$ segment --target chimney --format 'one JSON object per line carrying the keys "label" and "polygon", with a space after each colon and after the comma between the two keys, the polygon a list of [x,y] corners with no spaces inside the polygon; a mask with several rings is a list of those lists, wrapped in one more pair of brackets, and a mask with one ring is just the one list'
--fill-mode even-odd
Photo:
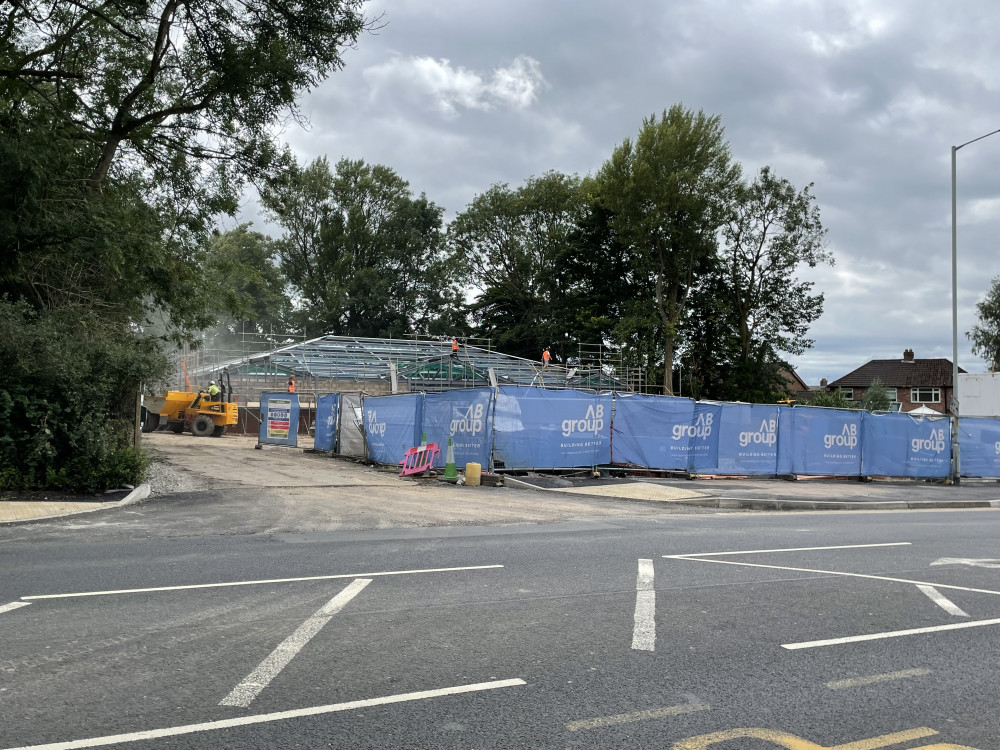
{"label": "chimney", "polygon": [[820,386],[825,388],[828,384],[828,382],[826,378],[822,378],[820,381]]}
{"label": "chimney", "polygon": [[914,363],[914,351],[911,349],[906,349],[903,353],[903,363]]}

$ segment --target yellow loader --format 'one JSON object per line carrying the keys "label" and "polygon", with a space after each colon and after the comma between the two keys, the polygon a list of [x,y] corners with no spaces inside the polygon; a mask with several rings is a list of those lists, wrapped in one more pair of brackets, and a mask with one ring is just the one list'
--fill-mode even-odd
{"label": "yellow loader", "polygon": [[227,426],[238,424],[238,406],[231,401],[232,390],[231,383],[226,391],[228,373],[224,373],[226,378],[220,380],[221,389],[218,401],[212,400],[206,392],[179,391],[168,391],[163,395],[145,398],[146,417],[142,425],[142,432],[151,432],[157,429],[169,429],[176,433],[190,431],[192,435],[200,437],[205,436],[219,437],[223,435]]}

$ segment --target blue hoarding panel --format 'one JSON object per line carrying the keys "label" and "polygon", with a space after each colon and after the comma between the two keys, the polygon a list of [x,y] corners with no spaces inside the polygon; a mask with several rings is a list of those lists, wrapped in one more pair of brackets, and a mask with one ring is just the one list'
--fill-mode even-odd
{"label": "blue hoarding panel", "polygon": [[948,475],[950,470],[950,442],[948,421],[944,419],[914,418],[904,414],[875,415],[863,412],[862,425],[862,471],[867,476],[941,477]]}
{"label": "blue hoarding panel", "polygon": [[779,406],[763,404],[723,404],[718,422],[718,462],[715,473],[746,475],[772,475],[778,473],[778,424]]}
{"label": "blue hoarding panel", "polygon": [[261,394],[260,401],[260,411],[259,444],[283,445],[293,447],[297,446],[297,439],[299,415],[299,405],[297,393],[266,392]]}
{"label": "blue hoarding panel", "polygon": [[615,407],[612,443],[612,459],[614,463],[627,464],[657,469],[684,470],[688,467],[691,445],[690,431],[695,418],[695,403],[690,399],[675,397],[636,395],[618,395],[615,400]]}
{"label": "blue hoarding panel", "polygon": [[490,468],[493,430],[493,389],[469,389],[427,394],[424,399],[422,423],[422,432],[426,433],[428,442],[437,442],[441,450],[435,465],[441,467],[445,466],[448,437],[452,437],[456,466],[462,467],[469,462],[476,462],[486,469]]}
{"label": "blue hoarding panel", "polygon": [[[792,463],[790,473],[806,475],[861,475],[861,412],[815,407],[797,407],[789,410],[791,415]],[[786,435],[782,430],[783,426],[779,418],[779,443],[786,441]]]}
{"label": "blue hoarding panel", "polygon": [[423,394],[406,394],[401,395],[374,397],[364,397],[362,403],[368,459],[385,464],[397,464],[402,461],[406,450],[421,443],[420,426]]}
{"label": "blue hoarding panel", "polygon": [[610,429],[612,398],[610,394],[598,395],[569,390],[561,391],[530,387],[504,386],[499,389],[495,409],[494,436],[494,460],[507,468],[564,468],[600,465],[610,463]]}
{"label": "blue hoarding panel", "polygon": [[314,439],[314,450],[329,452],[334,449],[334,438],[337,422],[339,403],[339,394],[326,394],[318,397]]}
{"label": "blue hoarding panel", "polygon": [[1000,420],[991,418],[962,417],[959,421],[960,466],[962,476],[1000,477]]}
{"label": "blue hoarding panel", "polygon": [[709,402],[697,402],[695,408],[693,424],[688,429],[690,444],[689,462],[688,469],[694,472],[708,472],[713,470],[717,467],[719,460],[719,429],[723,407],[722,404]]}

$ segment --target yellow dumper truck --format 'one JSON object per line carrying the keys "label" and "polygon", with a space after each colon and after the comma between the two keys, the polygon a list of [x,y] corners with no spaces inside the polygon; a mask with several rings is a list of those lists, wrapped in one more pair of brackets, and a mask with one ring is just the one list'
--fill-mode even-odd
{"label": "yellow dumper truck", "polygon": [[164,394],[145,398],[146,416],[142,426],[143,432],[151,432],[157,429],[169,429],[176,433],[190,431],[192,435],[220,437],[228,425],[238,424],[238,406],[231,401],[232,390],[231,385],[227,396],[225,381],[222,381],[223,387],[219,394],[220,400],[212,400],[207,392],[175,391],[168,391]]}

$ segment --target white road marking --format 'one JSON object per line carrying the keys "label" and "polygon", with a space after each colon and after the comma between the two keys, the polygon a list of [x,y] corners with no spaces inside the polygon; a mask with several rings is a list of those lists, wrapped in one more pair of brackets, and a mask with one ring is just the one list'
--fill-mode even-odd
{"label": "white road marking", "polygon": [[939,592],[932,586],[918,583],[917,588],[922,592],[936,604],[949,613],[956,616],[964,617],[968,617],[969,615]]}
{"label": "white road marking", "polygon": [[5,605],[0,605],[0,613],[3,613],[17,609],[21,607],[28,606],[31,602],[20,601],[22,602],[12,602]]}
{"label": "white road marking", "polygon": [[77,740],[10,748],[4,750],[72,750],[190,734],[199,732],[240,727],[265,723],[411,701],[525,685],[524,679],[510,679],[401,694],[259,715],[239,717],[216,721]]}
{"label": "white road marking", "polygon": [[833,681],[825,683],[826,687],[833,690],[865,686],[875,684],[931,674],[931,670],[920,668],[912,669],[894,672]]}
{"label": "white road marking", "polygon": [[874,640],[945,631],[962,629],[1000,624],[1000,619],[958,623],[936,626],[863,635],[788,644],[782,644],[783,649],[794,650]]}
{"label": "white road marking", "polygon": [[200,584],[99,591],[27,596],[22,596],[21,600],[34,600],[108,595],[185,590],[281,583],[356,578],[368,578],[385,576],[475,570],[496,569],[505,567],[500,564],[424,569],[329,575],[289,578]]}
{"label": "white road marking", "polygon": [[986,568],[1000,568],[1000,559],[981,559],[951,558],[940,558],[930,564],[931,566],[950,565],[958,564]]}
{"label": "white road marking", "polygon": [[924,585],[947,589],[995,595],[1000,595],[1000,591],[982,589],[924,581],[866,574],[837,571],[749,563],[732,561],[714,560],[687,557],[669,556],[663,556],[672,559],[681,559],[687,561],[721,564],[781,570],[858,578],[910,584],[915,585]]}
{"label": "white road marking", "polygon": [[686,714],[701,711],[710,710],[710,706],[701,704],[684,704],[662,708],[639,711],[597,718],[570,722],[565,725],[569,731],[587,730],[626,723]]}
{"label": "white road marking", "polygon": [[673,559],[684,559],[694,557],[703,557],[769,553],[799,551],[833,550],[901,546],[911,546],[911,542],[901,542],[897,543],[885,543],[850,545],[808,547],[752,550],[700,553],[690,553],[679,555],[665,555],[662,557]]}
{"label": "white road marking", "polygon": [[634,629],[632,645],[632,649],[651,651],[655,650],[655,603],[654,576],[653,564],[651,559],[638,559],[637,592],[634,619]]}
{"label": "white road marking", "polygon": [[370,583],[372,579],[356,579],[309,618],[287,638],[280,644],[239,684],[218,705],[222,705],[246,708],[256,697],[319,631],[327,624],[334,614],[338,612]]}

